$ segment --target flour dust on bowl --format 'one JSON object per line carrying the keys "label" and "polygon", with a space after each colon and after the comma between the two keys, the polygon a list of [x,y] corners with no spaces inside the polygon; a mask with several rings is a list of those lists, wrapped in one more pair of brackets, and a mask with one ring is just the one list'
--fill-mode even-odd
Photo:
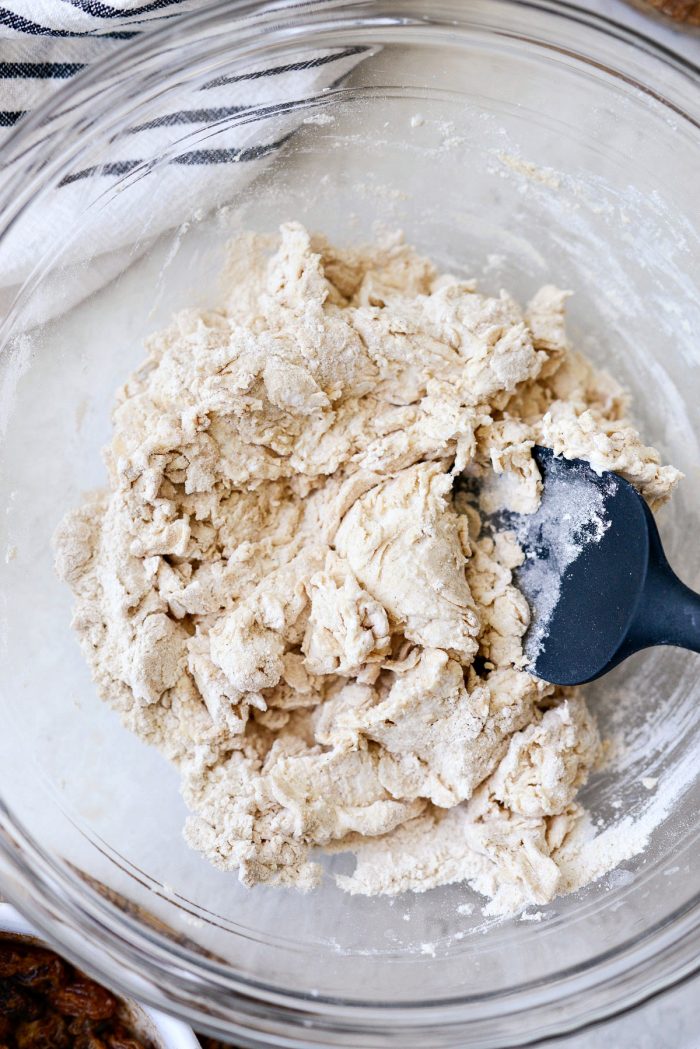
{"label": "flour dust on bowl", "polygon": [[[98,696],[72,633],[70,594],[54,573],[51,538],[62,517],[105,481],[100,449],[109,442],[113,393],[143,361],[143,340],[184,306],[214,307],[226,244],[240,231],[272,232],[292,218],[343,246],[372,241],[379,230],[397,230],[444,271],[475,280],[486,296],[506,288],[523,304],[547,282],[575,291],[567,306],[572,343],[631,390],[639,431],[686,476],[658,522],[669,558],[687,584],[699,588],[700,547],[689,543],[700,500],[697,332],[700,326],[700,215],[693,176],[700,141],[697,73],[655,50],[652,44],[570,5],[498,3],[420,5],[407,3],[317,5],[270,14],[255,5],[216,5],[138,42],[128,53],[72,82],[55,104],[16,132],[2,194],[2,352],[3,646],[0,876],[4,893],[85,968],[119,988],[247,1045],[507,1046],[578,1028],[642,1000],[684,977],[697,963],[698,886],[693,759],[697,742],[697,666],[691,653],[644,652],[585,690],[611,754],[580,795],[596,829],[630,842],[630,858],[594,884],[509,920],[484,916],[484,899],[461,884],[393,898],[348,896],[328,876],[313,893],[239,884],[234,873],[215,870],[181,839],[186,814],[174,768],[122,726]],[[335,873],[350,874],[352,860],[340,855],[323,861]]]}

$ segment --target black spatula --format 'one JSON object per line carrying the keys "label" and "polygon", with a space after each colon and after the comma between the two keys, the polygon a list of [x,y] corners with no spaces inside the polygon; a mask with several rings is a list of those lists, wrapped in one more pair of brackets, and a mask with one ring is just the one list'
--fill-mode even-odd
{"label": "black spatula", "polygon": [[531,670],[542,679],[561,685],[580,684],[597,678],[637,651],[655,645],[673,645],[700,652],[700,598],[677,578],[667,562],[652,513],[634,487],[614,473],[596,474],[586,462],[555,457],[549,449],[537,448],[533,450],[543,478],[542,507],[534,515],[512,515],[509,519],[525,552],[526,561],[515,577],[529,602],[534,616],[524,643]]}

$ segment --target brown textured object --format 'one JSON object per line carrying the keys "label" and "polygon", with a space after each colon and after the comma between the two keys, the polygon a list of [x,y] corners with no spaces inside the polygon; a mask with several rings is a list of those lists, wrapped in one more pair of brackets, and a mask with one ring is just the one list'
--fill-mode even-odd
{"label": "brown textured object", "polygon": [[679,23],[695,26],[700,26],[700,0],[645,0],[644,4],[637,5],[646,8],[652,8]]}
{"label": "brown textured object", "polygon": [[116,996],[80,972],[53,952],[26,938],[0,936],[0,1049],[153,1049],[152,1045],[135,1035],[125,1017],[125,1006]]}

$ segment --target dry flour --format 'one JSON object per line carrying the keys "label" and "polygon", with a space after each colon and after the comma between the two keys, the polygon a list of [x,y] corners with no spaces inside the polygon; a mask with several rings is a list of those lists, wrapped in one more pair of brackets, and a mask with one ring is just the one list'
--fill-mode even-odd
{"label": "dry flour", "polygon": [[[529,624],[528,604],[511,579],[523,556],[513,534],[482,534],[481,515],[501,507],[533,513],[542,487],[531,450],[535,441],[628,477],[654,506],[665,499],[678,479],[626,420],[626,398],[616,383],[569,348],[564,327],[564,292],[543,287],[524,313],[510,297],[484,298],[471,282],[443,274],[395,237],[359,251],[338,250],[292,222],[275,238],[247,235],[233,245],[220,309],[181,312],[169,328],[148,340],[146,361],[117,395],[112,443],[106,451],[109,484],[66,518],[56,537],[57,569],[76,595],[75,627],[100,692],[131,728],[179,765],[190,816],[187,840],[223,869],[237,869],[242,880],[313,887],[321,873],[310,852],[317,846],[356,853],[355,873],[337,879],[350,893],[393,893],[465,880],[492,899],[493,914],[547,901],[608,869],[623,856],[594,837],[574,797],[600,755],[598,731],[581,695],[534,679],[526,672],[521,640]],[[454,478],[465,472],[477,481],[480,501],[453,490]]]}

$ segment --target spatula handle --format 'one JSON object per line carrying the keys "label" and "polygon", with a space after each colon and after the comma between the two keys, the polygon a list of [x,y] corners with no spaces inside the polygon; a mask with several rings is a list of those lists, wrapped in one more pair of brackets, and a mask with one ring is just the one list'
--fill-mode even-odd
{"label": "spatula handle", "polygon": [[648,574],[639,615],[635,620],[628,639],[635,644],[636,649],[657,645],[670,645],[700,652],[700,596],[680,581],[667,564],[654,565]]}
{"label": "spatula handle", "polygon": [[646,647],[658,645],[672,645],[700,653],[700,596],[684,584],[674,573],[666,558],[658,531],[650,511],[646,508],[649,521],[649,558],[646,576],[640,600],[624,646],[628,654]]}

